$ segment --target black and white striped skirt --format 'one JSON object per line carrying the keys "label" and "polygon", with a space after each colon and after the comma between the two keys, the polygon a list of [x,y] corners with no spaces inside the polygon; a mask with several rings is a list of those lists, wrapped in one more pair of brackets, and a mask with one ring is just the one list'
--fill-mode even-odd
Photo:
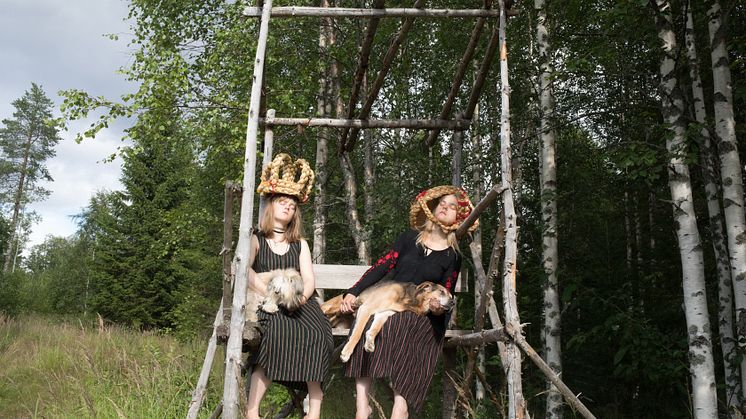
{"label": "black and white striped skirt", "polygon": [[389,318],[376,338],[374,352],[370,353],[364,350],[364,336],[357,345],[346,367],[346,376],[351,377],[370,377],[377,378],[390,377],[392,388],[403,396],[414,411],[420,411],[426,397],[428,388],[434,374],[438,358],[442,350],[443,336],[434,329],[430,318],[409,312],[396,313]]}
{"label": "black and white striped skirt", "polygon": [[305,383],[309,381],[324,382],[329,371],[334,342],[329,321],[323,314],[316,299],[312,298],[291,315],[282,310],[271,314],[259,311],[258,315],[263,337],[258,349],[251,358],[250,363],[261,366],[270,380],[283,384],[295,389],[306,389]]}

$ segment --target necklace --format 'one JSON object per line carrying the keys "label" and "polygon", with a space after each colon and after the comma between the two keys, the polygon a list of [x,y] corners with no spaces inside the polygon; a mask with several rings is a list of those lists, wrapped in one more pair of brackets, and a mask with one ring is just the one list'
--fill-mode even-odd
{"label": "necklace", "polygon": [[286,230],[278,228],[273,228],[273,232],[280,234],[286,233],[285,232]]}

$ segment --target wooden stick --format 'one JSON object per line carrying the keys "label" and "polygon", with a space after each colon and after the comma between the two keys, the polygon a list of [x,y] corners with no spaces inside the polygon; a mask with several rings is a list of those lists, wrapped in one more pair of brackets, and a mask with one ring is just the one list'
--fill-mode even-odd
{"label": "wooden stick", "polygon": [[444,347],[451,348],[449,347],[466,346],[478,346],[495,342],[506,342],[510,341],[510,337],[505,333],[504,329],[489,329],[491,330],[481,331],[460,336],[456,336],[449,339],[444,343]]}
{"label": "wooden stick", "polygon": [[[348,119],[352,119],[355,114],[355,109],[362,84],[368,68],[369,58],[374,38],[380,19],[374,17],[368,23],[363,41],[361,45],[355,74],[348,104],[347,113]],[[344,144],[350,129],[346,128],[340,135],[340,150],[344,148]],[[374,0],[373,6],[374,10],[384,8],[384,0]]]}
{"label": "wooden stick", "polygon": [[247,127],[244,169],[243,189],[239,230],[239,238],[234,259],[235,277],[232,305],[230,333],[226,347],[225,373],[223,397],[223,412],[222,417],[226,419],[235,419],[239,417],[239,386],[242,358],[242,344],[245,320],[245,307],[249,265],[253,219],[253,203],[255,187],[256,143],[265,55],[268,35],[268,30],[272,0],[265,0],[258,39],[254,69]]}
{"label": "wooden stick", "polygon": [[230,303],[232,300],[232,294],[233,278],[231,266],[233,254],[232,251],[232,228],[233,224],[232,219],[233,197],[234,184],[231,180],[225,182],[224,203],[224,213],[223,226],[224,230],[223,245],[221,250],[223,274],[223,297],[221,307],[223,317],[222,321],[226,323],[229,321],[231,312]]}
{"label": "wooden stick", "polygon": [[501,194],[509,188],[503,185],[496,185],[488,192],[482,200],[477,204],[472,212],[456,231],[455,234],[458,239],[462,238],[470,227],[472,226],[482,212]]}
{"label": "wooden stick", "polygon": [[[262,169],[270,164],[272,160],[273,146],[273,124],[269,123],[265,124],[264,148],[263,152]],[[262,217],[267,199],[263,196],[261,196],[259,201],[258,224],[261,225]],[[274,119],[276,110],[272,109],[268,109],[266,116],[265,121],[271,121]],[[261,118],[260,119],[260,125],[261,123]]]}
{"label": "wooden stick", "polygon": [[[352,17],[375,18],[421,17],[428,18],[487,18],[499,16],[499,10],[481,9],[429,9],[407,8],[375,8],[371,9],[363,8],[348,8],[336,7],[332,8],[316,7],[274,7],[271,12],[272,17]],[[261,8],[257,7],[246,7],[243,12],[244,16],[251,17],[261,17]]]}
{"label": "wooden stick", "polygon": [[505,331],[510,337],[544,374],[557,388],[563,395],[566,401],[578,412],[586,419],[595,419],[595,417],[570,389],[564,383],[554,371],[550,368],[525,339],[520,331],[509,323],[505,328]]}
{"label": "wooden stick", "polygon": [[208,347],[205,357],[200,375],[190,403],[188,412],[187,419],[193,419],[197,418],[200,409],[206,392],[206,388],[217,347],[217,328],[221,323],[223,315],[223,303],[222,299],[213,324],[213,332],[209,340]]}
{"label": "wooden stick", "polygon": [[[486,18],[479,18],[475,26],[472,31],[470,39],[456,72],[449,92],[445,103],[440,114],[440,119],[446,119],[450,113],[451,108],[460,89],[467,68],[473,57],[476,47],[484,26]],[[437,129],[429,132],[426,142],[427,146],[432,146],[441,130]]]}
{"label": "wooden stick", "polygon": [[477,75],[474,82],[467,107],[463,114],[466,119],[472,119],[476,105],[482,93],[483,87],[490,69],[493,63],[493,59],[499,44],[499,25],[494,24],[486,52]]}
{"label": "wooden stick", "polygon": [[416,129],[432,129],[436,128],[452,130],[462,130],[467,129],[469,125],[469,121],[463,120],[445,120],[437,119],[433,120],[423,119],[387,120],[363,119],[345,119],[323,118],[280,118],[276,117],[271,119],[267,118],[264,119],[260,118],[260,123],[267,125],[318,127],[357,128],[359,129],[372,128],[393,128]]}
{"label": "wooden stick", "polygon": [[[370,88],[366,99],[358,115],[359,119],[367,119],[374,103],[383,84],[385,78],[388,73],[400,46],[406,37],[414,22],[414,18],[409,17],[404,19],[397,35],[389,46],[380,69],[375,80]],[[345,136],[348,131],[344,131],[340,144],[348,151],[352,150],[359,134],[359,129],[353,128],[349,133],[349,137]],[[415,0],[414,7],[418,8],[422,6],[425,0]]]}

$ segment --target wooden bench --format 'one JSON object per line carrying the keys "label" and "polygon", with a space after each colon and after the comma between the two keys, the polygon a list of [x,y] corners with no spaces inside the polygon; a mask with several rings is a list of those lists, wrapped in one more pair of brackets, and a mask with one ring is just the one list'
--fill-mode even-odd
{"label": "wooden bench", "polygon": [[[339,291],[346,290],[355,284],[370,267],[362,265],[313,264],[313,268],[316,282],[316,288],[325,291],[330,290]],[[446,338],[461,336],[472,333],[472,330],[458,330],[450,329],[446,331]],[[466,285],[467,281],[463,281],[460,274],[454,291],[457,297],[459,293],[467,291]],[[336,328],[332,330],[334,336],[348,336],[349,329],[343,328]]]}

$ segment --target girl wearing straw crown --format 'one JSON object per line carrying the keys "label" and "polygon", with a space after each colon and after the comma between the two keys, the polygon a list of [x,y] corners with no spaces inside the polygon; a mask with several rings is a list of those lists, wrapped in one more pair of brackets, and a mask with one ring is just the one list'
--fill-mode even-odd
{"label": "girl wearing straw crown", "polygon": [[331,327],[314,297],[315,283],[309,246],[303,237],[302,222],[299,205],[306,202],[313,187],[314,174],[307,162],[301,158],[293,162],[288,154],[278,154],[272,162],[263,170],[257,192],[267,199],[257,234],[253,236],[250,257],[249,287],[261,296],[266,295],[266,286],[257,280],[256,273],[279,269],[297,269],[303,279],[304,287],[301,307],[291,314],[282,310],[271,314],[259,310],[258,317],[262,332],[262,338],[258,350],[253,353],[249,363],[254,367],[251,375],[246,418],[258,419],[260,402],[271,382],[279,382],[293,389],[308,389],[309,399],[309,409],[306,419],[319,419],[323,395],[322,384],[329,370],[333,345]]}
{"label": "girl wearing straw crown", "polygon": [[[449,316],[435,298],[429,302],[432,315],[422,316],[409,312],[398,313],[389,318],[376,338],[374,352],[365,352],[363,340],[357,345],[346,367],[346,375],[356,378],[356,419],[367,419],[371,413],[368,399],[373,378],[389,377],[394,394],[394,403],[390,419],[408,418],[410,406],[414,411],[419,411],[424,401],[442,345]],[[450,185],[444,185],[425,190],[416,196],[410,210],[410,225],[412,229],[402,234],[397,240],[390,251],[380,258],[345,295],[341,308],[343,312],[353,312],[358,294],[385,277],[394,281],[420,283],[427,281],[443,285],[452,293],[460,270],[461,259],[455,232],[473,210],[473,206],[464,190]],[[476,222],[469,230],[477,228]]]}

